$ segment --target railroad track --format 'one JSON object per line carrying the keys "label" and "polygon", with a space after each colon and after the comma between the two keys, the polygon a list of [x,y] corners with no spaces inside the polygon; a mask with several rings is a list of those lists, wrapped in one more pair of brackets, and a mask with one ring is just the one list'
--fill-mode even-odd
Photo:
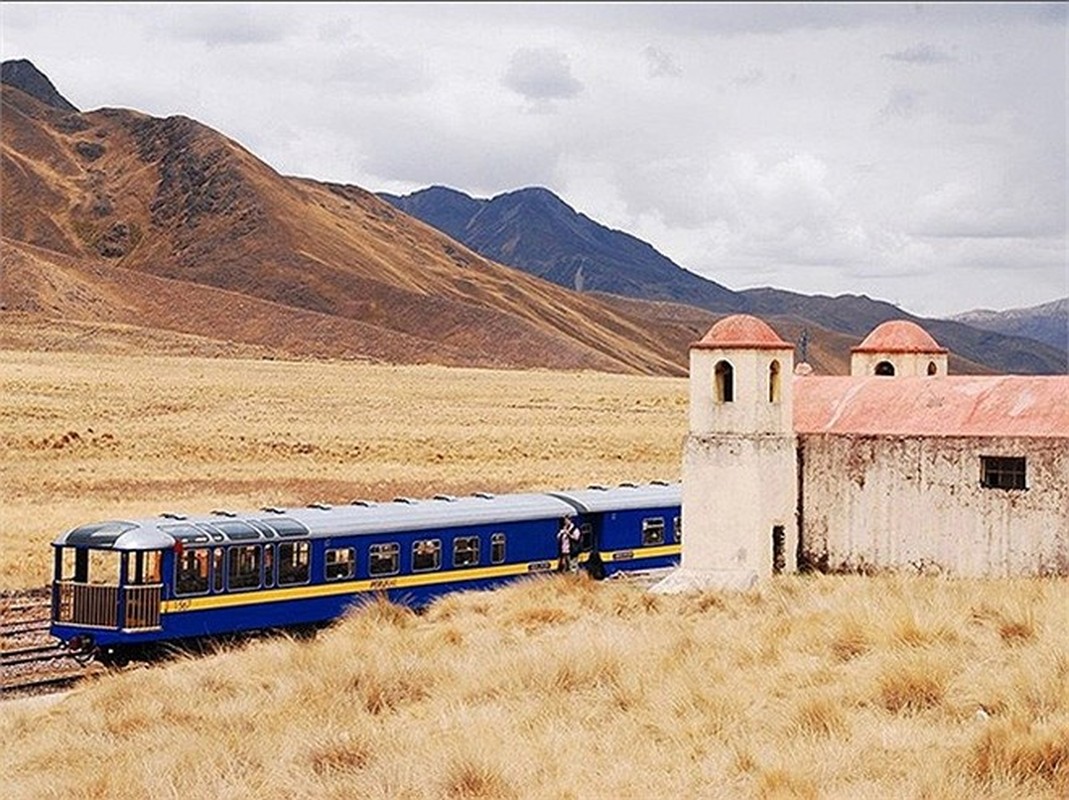
{"label": "railroad track", "polygon": [[71,687],[87,674],[86,668],[76,662],[58,642],[49,635],[49,603],[47,591],[38,590],[0,597],[0,700],[58,691]]}
{"label": "railroad track", "polygon": [[0,650],[0,669],[10,666],[50,661],[57,658],[70,658],[67,652],[60,644],[45,644],[28,647]]}
{"label": "railroad track", "polygon": [[0,638],[15,638],[21,636],[46,632],[49,628],[49,621],[47,617],[13,622],[0,622]]}

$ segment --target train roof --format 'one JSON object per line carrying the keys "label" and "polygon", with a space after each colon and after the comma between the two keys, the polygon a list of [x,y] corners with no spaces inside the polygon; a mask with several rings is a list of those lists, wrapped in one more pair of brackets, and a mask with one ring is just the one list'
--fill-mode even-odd
{"label": "train roof", "polygon": [[636,484],[626,483],[613,487],[592,485],[584,489],[550,493],[575,506],[581,513],[598,513],[611,510],[624,510],[673,505],[678,505],[681,501],[681,487],[679,483],[655,482],[647,484]]}
{"label": "train roof", "polygon": [[77,546],[125,551],[169,549],[179,542],[190,544],[285,539],[293,537],[323,538],[332,536],[385,534],[560,517],[575,513],[592,513],[676,504],[680,502],[680,484],[659,483],[644,485],[623,484],[617,487],[597,487],[563,492],[492,495],[484,492],[458,498],[440,494],[430,499],[399,498],[383,503],[360,501],[338,506],[319,504],[298,508],[264,508],[257,512],[220,512],[191,518],[176,513],[129,521],[115,520],[79,526],[57,538],[52,546]]}

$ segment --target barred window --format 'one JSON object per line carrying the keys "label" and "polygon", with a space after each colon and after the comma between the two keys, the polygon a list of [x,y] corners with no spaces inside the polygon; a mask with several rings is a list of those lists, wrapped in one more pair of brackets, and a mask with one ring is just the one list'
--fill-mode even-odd
{"label": "barred window", "polygon": [[419,540],[413,543],[412,568],[413,572],[438,570],[441,564],[441,541],[437,539],[429,539],[427,540]]}
{"label": "barred window", "polygon": [[391,575],[399,572],[399,543],[372,544],[369,548],[369,573],[374,576]]}
{"label": "barred window", "polygon": [[354,548],[326,548],[325,553],[325,576],[327,581],[351,579],[354,575],[356,561]]}
{"label": "barred window", "polygon": [[981,485],[986,488],[1009,489],[1026,489],[1026,461],[1024,457],[1005,457],[981,456]]}

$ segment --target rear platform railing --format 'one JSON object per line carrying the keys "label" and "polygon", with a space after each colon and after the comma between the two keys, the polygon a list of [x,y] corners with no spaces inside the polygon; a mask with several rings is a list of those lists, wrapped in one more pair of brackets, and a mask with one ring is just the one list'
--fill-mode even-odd
{"label": "rear platform railing", "polygon": [[160,625],[160,612],[162,584],[126,586],[125,622],[124,629],[129,630],[145,630],[158,629]]}
{"label": "rear platform railing", "polygon": [[[58,601],[55,617],[57,622],[93,627],[132,630],[150,630],[160,628],[160,607],[162,592],[162,584],[128,586],[123,590],[119,585],[105,584],[89,584],[62,580],[59,584]],[[125,600],[125,622],[120,626],[120,600]]]}

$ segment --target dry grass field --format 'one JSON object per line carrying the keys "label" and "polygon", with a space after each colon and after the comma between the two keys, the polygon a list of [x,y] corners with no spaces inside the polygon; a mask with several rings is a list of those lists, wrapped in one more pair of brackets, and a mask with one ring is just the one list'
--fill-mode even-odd
{"label": "dry grass field", "polygon": [[[553,575],[531,579],[498,592],[452,595],[420,615],[386,604],[366,605],[312,641],[280,637],[97,677],[57,701],[0,703],[0,777],[5,798],[444,798],[605,798],[1006,799],[1069,798],[1069,588],[1065,580],[969,581],[919,577],[783,576],[750,593],[665,597],[629,583]],[[2,444],[0,588],[40,587],[48,580],[48,543],[60,530],[89,520],[228,507],[543,488],[677,477],[686,420],[686,383],[679,379],[226,359],[8,351],[0,354],[0,437]]]}
{"label": "dry grass field", "polygon": [[0,442],[2,446],[0,588],[42,587],[50,578],[49,542],[69,527],[96,520],[149,516],[168,510],[200,514],[219,507],[237,509],[410,496],[580,487],[592,483],[678,479],[686,420],[685,379],[632,377],[591,372],[569,373],[377,366],[351,362],[331,363],[15,351],[0,351]]}
{"label": "dry grass field", "polygon": [[1069,637],[1065,583],[808,576],[784,577],[751,594],[656,595],[620,580],[597,583],[580,576],[548,576],[493,592],[452,595],[418,616],[388,604],[367,606],[310,642],[278,637],[203,658],[188,658],[99,678],[47,707],[0,703],[0,769],[7,798],[367,798],[371,799],[556,798],[796,798],[957,800],[979,798],[1052,800],[1069,796]]}

